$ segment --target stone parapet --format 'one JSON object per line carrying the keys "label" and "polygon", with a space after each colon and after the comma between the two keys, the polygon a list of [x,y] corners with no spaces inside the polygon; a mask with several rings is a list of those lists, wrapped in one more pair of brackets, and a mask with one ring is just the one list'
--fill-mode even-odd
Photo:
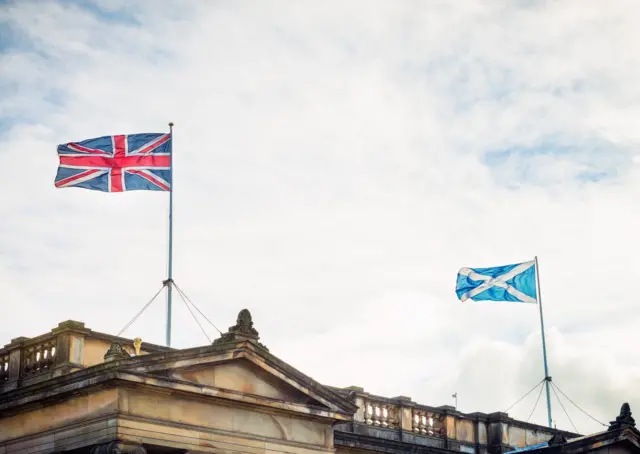
{"label": "stone parapet", "polygon": [[574,438],[580,435],[512,419],[507,413],[463,413],[448,405],[435,407],[416,403],[410,397],[402,396],[390,398],[367,393],[361,387],[332,388],[347,397],[358,406],[353,423],[343,424],[336,427],[336,431],[352,434],[363,437],[382,439],[397,442],[476,454],[498,454],[516,449],[535,445],[549,440],[556,434],[561,434],[568,438]]}
{"label": "stone parapet", "polygon": [[[0,394],[25,386],[41,382],[65,374],[98,364],[104,361],[104,355],[114,343],[124,345],[132,355],[136,352],[136,346],[132,340],[93,331],[85,327],[85,323],[70,320],[60,323],[49,332],[33,338],[17,337],[0,349]],[[147,343],[139,343],[140,354],[166,352],[174,349]]]}

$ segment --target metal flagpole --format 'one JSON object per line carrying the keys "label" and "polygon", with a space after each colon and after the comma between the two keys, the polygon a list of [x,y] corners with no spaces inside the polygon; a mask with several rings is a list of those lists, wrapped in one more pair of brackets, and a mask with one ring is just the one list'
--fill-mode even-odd
{"label": "metal flagpole", "polygon": [[545,336],[543,316],[540,286],[539,271],[537,255],[535,258],[535,269],[537,293],[537,298],[539,307],[541,328],[542,342],[543,356],[544,366],[545,380],[547,403],[548,424],[551,429],[552,427],[551,405],[550,400],[550,385],[551,377],[549,376],[548,367]]}
{"label": "metal flagpole", "polygon": [[169,240],[168,263],[168,276],[165,284],[167,287],[167,312],[166,335],[166,343],[167,347],[171,347],[171,334],[172,290],[173,281],[172,278],[172,259],[173,215],[173,192],[174,188],[173,169],[173,137],[172,133],[173,123],[169,122],[170,134],[169,148],[170,154],[170,170],[169,219]]}

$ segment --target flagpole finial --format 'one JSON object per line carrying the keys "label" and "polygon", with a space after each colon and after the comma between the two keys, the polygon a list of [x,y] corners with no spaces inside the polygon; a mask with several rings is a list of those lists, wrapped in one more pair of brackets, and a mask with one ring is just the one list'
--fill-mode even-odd
{"label": "flagpole finial", "polygon": [[174,125],[174,123],[172,122],[170,122],[168,123],[169,127],[173,127]]}

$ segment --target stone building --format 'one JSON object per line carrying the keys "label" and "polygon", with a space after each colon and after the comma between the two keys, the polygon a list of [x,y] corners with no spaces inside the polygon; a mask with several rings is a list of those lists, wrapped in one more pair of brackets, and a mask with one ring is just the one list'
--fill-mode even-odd
{"label": "stone building", "polygon": [[69,321],[61,323],[50,332],[34,338],[17,338],[0,350],[0,454],[17,453],[118,453],[323,454],[365,454],[384,453],[449,454],[456,451],[472,454],[498,454],[514,450],[563,454],[594,452],[606,454],[640,454],[640,437],[627,404],[607,431],[587,437],[515,420],[504,413],[462,413],[449,406],[434,407],[417,403],[406,397],[389,398],[372,395],[357,387],[343,389],[322,385],[279,359],[260,342],[249,312],[243,309],[234,325],[210,346],[178,350],[92,331],[79,322]]}

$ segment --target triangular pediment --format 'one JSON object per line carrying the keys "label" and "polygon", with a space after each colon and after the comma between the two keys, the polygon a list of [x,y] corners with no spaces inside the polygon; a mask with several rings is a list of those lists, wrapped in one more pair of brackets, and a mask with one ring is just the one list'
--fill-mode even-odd
{"label": "triangular pediment", "polygon": [[241,358],[225,362],[209,364],[166,371],[163,375],[169,378],[205,386],[233,391],[245,394],[254,395],[285,402],[322,407],[326,407],[322,403],[278,377],[271,374],[247,359]]}
{"label": "triangular pediment", "polygon": [[237,342],[164,354],[159,357],[155,355],[144,356],[118,369],[139,376],[152,377],[154,386],[209,396],[256,405],[260,405],[338,419],[351,418],[357,407],[330,389],[320,384],[278,359],[261,346],[251,341]]}

